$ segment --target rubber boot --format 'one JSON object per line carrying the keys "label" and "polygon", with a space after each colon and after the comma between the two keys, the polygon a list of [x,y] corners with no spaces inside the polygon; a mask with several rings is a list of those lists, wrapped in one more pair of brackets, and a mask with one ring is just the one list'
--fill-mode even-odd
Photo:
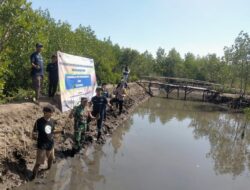
{"label": "rubber boot", "polygon": [[87,122],[86,125],[86,132],[87,132],[91,131],[89,129],[89,122]]}
{"label": "rubber boot", "polygon": [[100,140],[101,138],[101,131],[98,131],[97,138],[97,140]]}
{"label": "rubber boot", "polygon": [[81,131],[78,129],[75,133],[75,144],[74,148],[77,150],[79,150],[81,146]]}

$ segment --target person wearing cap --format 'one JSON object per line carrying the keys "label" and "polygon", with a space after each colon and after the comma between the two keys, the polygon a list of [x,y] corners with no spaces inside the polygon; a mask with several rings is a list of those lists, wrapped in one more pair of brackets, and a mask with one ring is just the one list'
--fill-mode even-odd
{"label": "person wearing cap", "polygon": [[84,138],[85,132],[87,129],[87,118],[90,117],[93,119],[94,118],[91,113],[90,108],[88,104],[88,99],[84,97],[82,97],[81,100],[81,102],[79,106],[75,106],[71,112],[69,116],[69,118],[73,118],[74,116],[74,137],[75,141],[76,149],[80,149],[81,147],[81,142],[85,140]]}
{"label": "person wearing cap", "polygon": [[54,107],[52,105],[48,105],[43,108],[43,112],[44,114],[42,118],[37,119],[34,125],[33,131],[32,135],[34,139],[37,139],[37,152],[36,161],[35,165],[33,169],[33,174],[32,178],[34,179],[37,176],[40,165],[44,164],[45,160],[47,160],[48,165],[48,169],[50,169],[52,165],[54,158],[55,158],[54,153],[54,139],[53,135],[57,133],[63,133],[63,131],[55,131],[55,122],[56,121],[51,118],[54,111]]}
{"label": "person wearing cap", "polygon": [[[104,90],[100,87],[97,87],[96,92],[96,96],[95,96],[91,99],[91,103],[93,106],[92,115],[97,118],[97,139],[98,141],[101,140],[102,136],[102,127],[104,116],[104,109],[105,109],[107,105],[111,106],[108,102],[106,97],[102,96],[102,91]],[[88,124],[90,121],[91,120],[88,120]]]}
{"label": "person wearing cap", "polygon": [[48,80],[49,84],[48,95],[50,97],[54,97],[55,94],[57,89],[58,83],[58,66],[57,55],[55,54],[53,54],[51,58],[51,63],[48,64],[46,70],[48,73]]}
{"label": "person wearing cap", "polygon": [[40,96],[41,89],[43,81],[44,71],[44,66],[43,59],[41,54],[43,46],[42,44],[38,43],[36,45],[36,50],[35,52],[31,54],[30,58],[31,64],[31,72],[32,82],[35,93],[35,98],[32,100],[36,101],[39,100]]}

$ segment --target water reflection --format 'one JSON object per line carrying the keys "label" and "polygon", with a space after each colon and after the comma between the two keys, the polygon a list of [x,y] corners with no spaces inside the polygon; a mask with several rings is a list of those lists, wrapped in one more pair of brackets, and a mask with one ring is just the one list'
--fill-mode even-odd
{"label": "water reflection", "polygon": [[[100,164],[101,158],[106,156],[100,147],[89,149],[89,153],[85,153],[84,155],[78,155],[71,159],[65,160],[63,164],[57,166],[57,168],[52,169],[51,173],[56,173],[52,176],[48,176],[47,179],[53,179],[53,183],[46,182],[46,189],[55,190],[59,189],[72,190],[95,190],[95,183],[102,182],[104,185],[106,181],[105,176],[100,174]],[[34,189],[39,190],[37,184],[34,184],[33,188],[29,187],[28,190]],[[43,189],[45,188],[40,188]]]}
{"label": "water reflection", "polygon": [[116,154],[117,154],[119,149],[122,147],[123,139],[123,138],[125,135],[130,129],[133,124],[133,120],[132,118],[128,118],[130,119],[125,123],[127,123],[126,125],[122,125],[116,129],[110,141],[111,146],[112,144],[113,150],[113,158],[115,161]]}
{"label": "water reflection", "polygon": [[189,126],[194,128],[194,136],[197,138],[208,137],[211,146],[210,151],[206,156],[213,158],[214,162],[214,168],[217,174],[225,174],[229,173],[235,176],[239,175],[245,170],[247,165],[250,165],[249,158],[250,154],[247,150],[249,145],[249,131],[246,124],[243,119],[241,115],[224,115],[220,114],[220,116],[217,120],[213,120],[206,117],[202,119],[200,118],[194,118]]}
{"label": "water reflection", "polygon": [[[149,99],[147,103],[142,105],[137,111],[137,115],[138,114],[143,118],[148,117],[145,115],[149,115],[149,122],[151,123],[155,122],[156,118],[160,120],[162,124],[164,124],[169,121],[173,118],[175,118],[179,121],[181,121],[187,118],[195,118],[198,114],[199,116],[212,112],[223,112],[227,110],[223,108],[212,104],[211,104],[196,102],[186,101],[182,101],[157,98],[151,98],[153,99]],[[215,115],[213,117],[219,116],[220,115]]]}
{"label": "water reflection", "polygon": [[[92,154],[92,159],[88,156],[85,155],[83,158],[86,164],[87,171],[86,169],[80,179],[83,183],[83,186],[81,186],[81,189],[85,189],[94,190],[94,183],[102,181],[105,185],[106,178],[105,180],[105,176],[100,174],[100,161],[103,156],[106,156],[104,152],[100,148],[96,148]],[[80,180],[75,181],[78,183],[77,186],[79,186],[79,181]]]}
{"label": "water reflection", "polygon": [[48,176],[44,179],[37,179],[16,189],[23,190],[42,190],[46,189],[53,190],[95,190],[95,183],[101,182],[101,183],[105,184],[106,182],[105,176],[100,174],[100,162],[102,158],[106,156],[100,147],[90,149],[89,154],[79,155],[75,156],[74,158],[70,158],[66,160],[61,161],[60,163],[55,166],[53,166]]}
{"label": "water reflection", "polygon": [[210,151],[206,154],[207,158],[212,158],[214,161],[214,169],[217,174],[232,174],[233,176],[237,176],[243,173],[246,169],[250,170],[250,133],[249,128],[242,114],[227,114],[224,109],[214,105],[204,103],[169,100],[163,100],[155,98],[151,99],[137,110],[137,113],[141,118],[145,118],[148,114],[148,122],[153,123],[158,119],[163,124],[165,124],[175,117],[179,122],[189,117],[190,121],[189,127],[193,129],[193,134],[195,139],[206,138],[210,141]]}

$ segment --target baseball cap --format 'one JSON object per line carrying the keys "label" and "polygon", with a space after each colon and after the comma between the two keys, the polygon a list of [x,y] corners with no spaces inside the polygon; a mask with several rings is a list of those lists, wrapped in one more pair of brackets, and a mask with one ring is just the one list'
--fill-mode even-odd
{"label": "baseball cap", "polygon": [[37,43],[36,46],[36,48],[39,48],[44,46],[40,43]]}

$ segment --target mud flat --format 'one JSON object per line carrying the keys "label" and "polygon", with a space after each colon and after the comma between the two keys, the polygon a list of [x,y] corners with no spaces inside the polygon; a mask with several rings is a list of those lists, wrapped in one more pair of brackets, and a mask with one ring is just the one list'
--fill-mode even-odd
{"label": "mud flat", "polygon": [[[35,162],[36,152],[35,142],[31,138],[33,126],[36,119],[42,116],[42,107],[48,104],[46,99],[38,105],[31,103],[5,104],[0,106],[0,189],[2,190],[14,188],[28,182]],[[129,83],[128,96],[125,102],[124,111],[119,117],[116,111],[112,112],[107,112],[107,118],[104,124],[104,133],[107,135],[111,135],[114,130],[125,121],[131,112],[136,106],[149,98],[149,95],[138,85],[134,83]],[[57,120],[57,127],[60,129],[65,129],[66,133],[64,136],[56,136],[55,141],[56,160],[57,162],[70,156],[74,156],[74,152],[72,152],[73,140],[73,120],[68,119],[68,113],[62,113],[56,108],[53,118]],[[95,144],[96,128],[95,121],[93,121],[90,126],[90,131],[87,137],[85,148],[87,148],[88,144]],[[39,177],[45,177],[48,172],[41,172]],[[108,89],[112,90],[111,85]],[[53,104],[53,101],[48,103]]]}

